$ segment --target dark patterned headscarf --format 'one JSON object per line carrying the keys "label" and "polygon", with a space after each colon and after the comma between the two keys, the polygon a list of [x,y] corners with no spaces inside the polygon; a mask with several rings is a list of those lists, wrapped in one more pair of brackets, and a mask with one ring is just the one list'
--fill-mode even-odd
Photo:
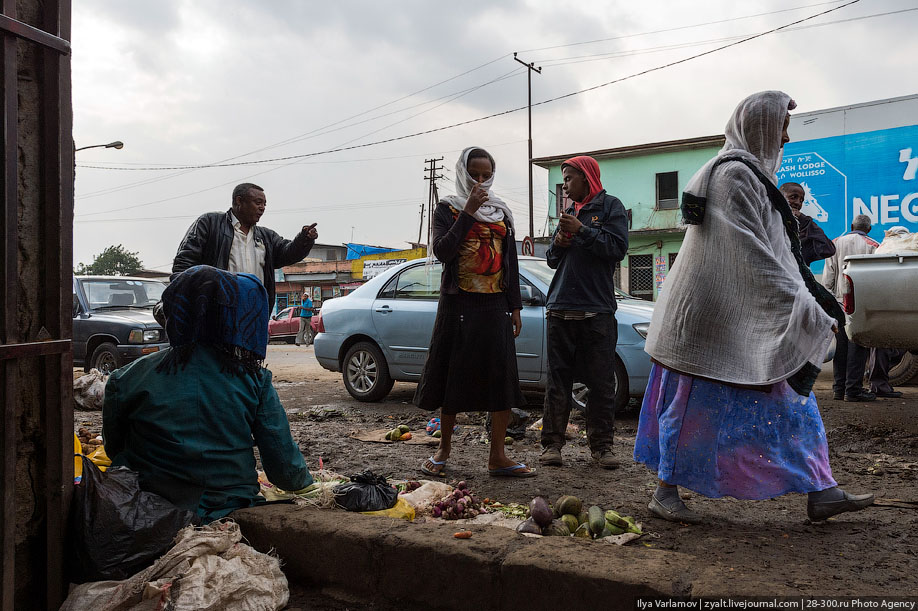
{"label": "dark patterned headscarf", "polygon": [[177,365],[184,365],[197,345],[208,345],[217,349],[223,354],[230,369],[238,373],[240,368],[250,372],[259,371],[266,354],[269,312],[266,289],[255,275],[232,273],[208,266],[201,265],[190,268],[176,277],[163,293],[162,300],[166,322],[165,329],[173,352],[163,362],[163,366],[174,371]]}

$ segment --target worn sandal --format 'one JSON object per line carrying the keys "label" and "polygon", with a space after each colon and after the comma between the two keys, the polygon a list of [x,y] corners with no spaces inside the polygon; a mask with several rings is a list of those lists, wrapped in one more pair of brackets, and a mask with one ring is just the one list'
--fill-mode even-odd
{"label": "worn sandal", "polygon": [[506,467],[495,469],[489,469],[489,475],[493,476],[502,477],[527,478],[536,476],[536,471],[522,471],[528,468],[525,464],[517,463],[517,464]]}
{"label": "worn sandal", "polygon": [[[444,474],[446,461],[436,461],[434,456],[430,456],[421,467],[420,470],[424,475],[435,477],[443,477],[446,475]],[[435,471],[427,467],[428,462],[440,468],[439,470]]]}

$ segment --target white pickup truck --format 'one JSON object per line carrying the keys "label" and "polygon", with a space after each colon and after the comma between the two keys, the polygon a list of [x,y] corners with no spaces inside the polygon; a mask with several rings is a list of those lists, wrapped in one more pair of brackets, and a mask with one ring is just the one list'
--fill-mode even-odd
{"label": "white pickup truck", "polygon": [[894,386],[918,382],[918,253],[902,253],[898,254],[871,254],[846,256],[844,262],[844,273],[846,277],[847,289],[843,297],[843,307],[848,317],[847,331],[850,338],[858,344],[869,347],[898,349],[906,351],[898,362],[890,370],[890,383]]}

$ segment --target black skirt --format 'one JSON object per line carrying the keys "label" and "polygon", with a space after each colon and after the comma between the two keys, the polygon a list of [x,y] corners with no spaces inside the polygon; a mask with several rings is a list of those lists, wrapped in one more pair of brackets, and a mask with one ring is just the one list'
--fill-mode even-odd
{"label": "black skirt", "polygon": [[496,412],[524,406],[526,402],[520,390],[514,337],[505,294],[462,294],[441,296],[427,361],[414,398],[414,405],[430,411],[441,408],[444,414],[474,411]]}

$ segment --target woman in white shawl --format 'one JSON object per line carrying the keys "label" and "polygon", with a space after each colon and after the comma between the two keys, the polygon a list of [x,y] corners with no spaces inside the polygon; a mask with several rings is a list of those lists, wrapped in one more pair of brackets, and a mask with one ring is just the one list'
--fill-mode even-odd
{"label": "woman in white shawl", "polygon": [[525,406],[526,402],[520,391],[514,339],[521,330],[521,300],[512,211],[491,190],[496,164],[489,153],[479,147],[469,147],[462,152],[456,166],[456,194],[438,202],[433,219],[432,251],[443,264],[439,305],[427,360],[414,400],[415,405],[428,410],[441,409],[441,440],[437,452],[422,464],[421,471],[428,476],[442,476],[451,450],[451,440],[457,413],[468,411],[486,411],[491,413],[491,437],[488,466],[490,476],[532,477],[536,472],[506,456],[504,442],[512,408]]}
{"label": "woman in white shawl", "polygon": [[831,473],[824,427],[811,389],[835,328],[845,320],[835,300],[815,280],[801,257],[796,220],[775,184],[794,101],[784,92],[768,91],[752,95],[739,103],[726,127],[724,148],[691,178],[683,197],[682,212],[688,230],[676,263],[666,279],[654,312],[646,346],[654,363],[642,406],[634,457],[656,471],[660,482],[648,507],[657,517],[695,524],[702,519],[686,507],[678,493],[679,484],[710,498],[766,499],[792,492],[808,493],[807,515],[814,521],[866,507],[873,502],[873,495],[852,495],[838,488]]}

